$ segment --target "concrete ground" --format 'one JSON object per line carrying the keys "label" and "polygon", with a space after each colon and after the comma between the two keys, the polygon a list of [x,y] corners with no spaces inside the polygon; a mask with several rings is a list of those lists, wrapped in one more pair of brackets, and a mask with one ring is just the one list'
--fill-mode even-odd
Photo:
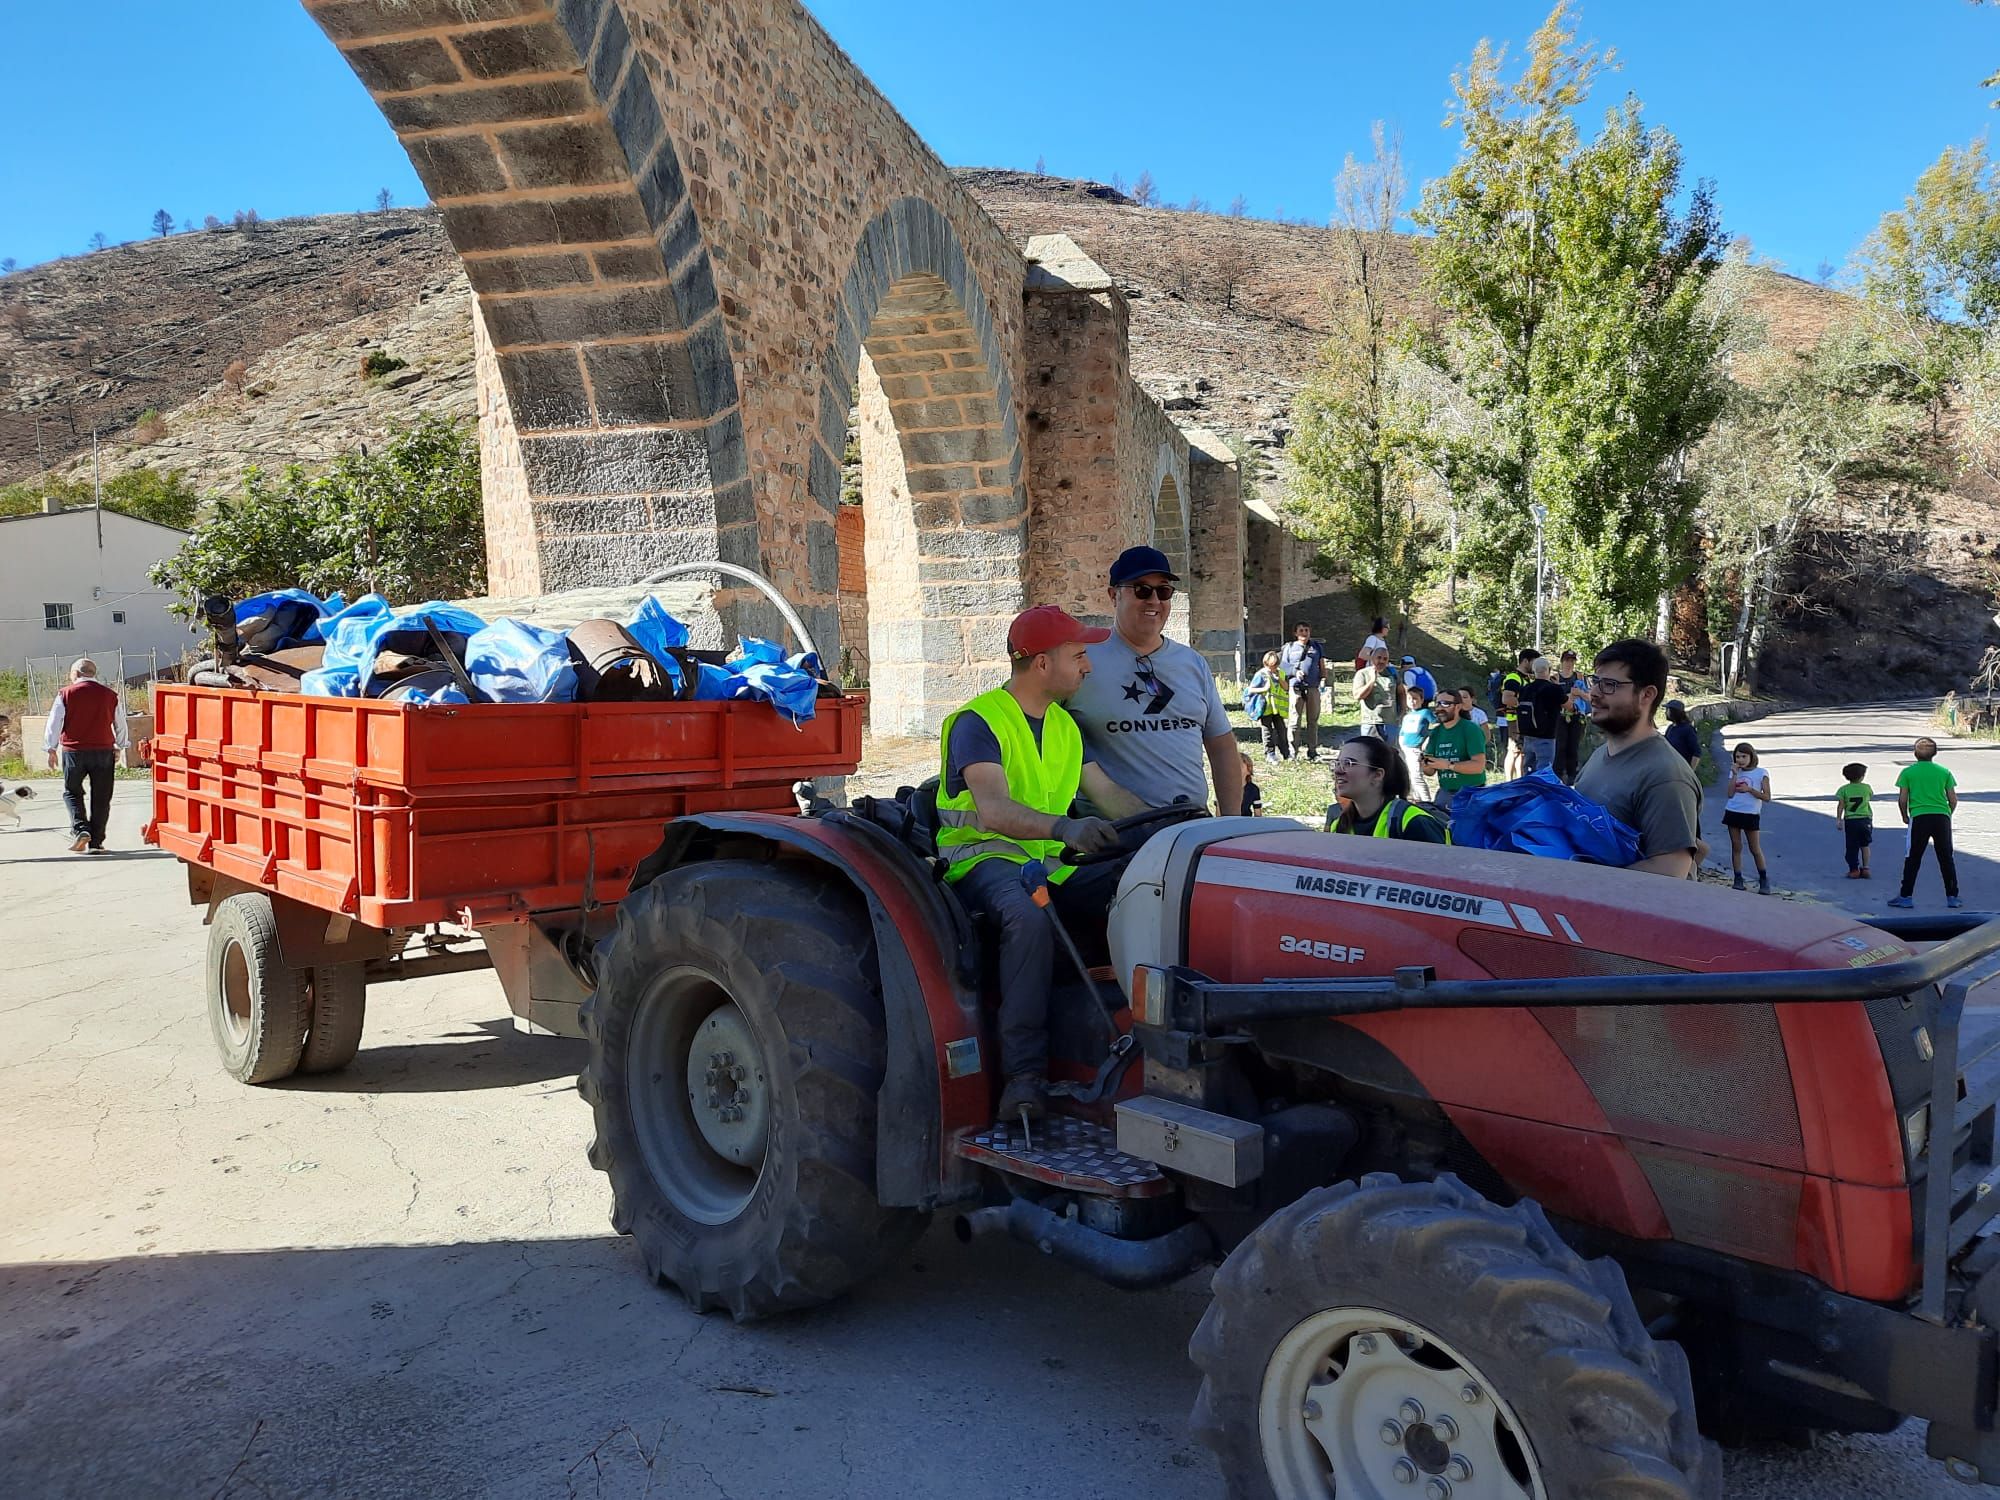
{"label": "concrete ground", "polygon": [[[836,1307],[742,1329],[648,1286],[631,1243],[610,1233],[605,1180],[585,1164],[590,1112],[572,1090],[581,1044],[512,1035],[496,983],[482,973],[376,989],[362,1056],[348,1072],[259,1090],[236,1085],[218,1069],[199,998],[205,935],[173,861],[138,845],[143,787],[121,784],[107,857],[62,853],[60,801],[46,782],[20,829],[0,833],[0,1495],[42,1497],[765,1496],[1217,1497],[1220,1480],[1184,1427],[1196,1383],[1183,1351],[1206,1302],[1204,1276],[1158,1294],[1119,1294],[1004,1241],[959,1247],[941,1224],[892,1271]],[[1730,1454],[1728,1494],[1822,1500],[1914,1499],[1963,1493],[1923,1457],[1920,1428],[1883,1439],[1825,1439],[1815,1451]],[[1809,863],[1804,832],[1773,841],[1802,869]],[[1904,736],[1895,719],[1865,732],[1870,741]]]}

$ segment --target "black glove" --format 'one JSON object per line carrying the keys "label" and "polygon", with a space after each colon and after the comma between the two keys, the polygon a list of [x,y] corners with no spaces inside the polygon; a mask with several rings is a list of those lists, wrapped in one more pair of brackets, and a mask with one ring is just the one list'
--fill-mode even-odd
{"label": "black glove", "polygon": [[1053,829],[1053,836],[1061,841],[1066,848],[1086,854],[1103,852],[1117,848],[1122,837],[1110,821],[1098,817],[1058,818]]}

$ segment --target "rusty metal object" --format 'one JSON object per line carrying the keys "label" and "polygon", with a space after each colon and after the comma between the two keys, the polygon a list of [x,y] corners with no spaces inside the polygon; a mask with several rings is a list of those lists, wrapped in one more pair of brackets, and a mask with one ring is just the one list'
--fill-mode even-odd
{"label": "rusty metal object", "polygon": [[657,661],[622,624],[606,619],[584,620],[567,633],[578,682],[578,701],[620,702],[627,701],[668,701],[691,696],[697,675],[692,663],[677,652],[678,684],[666,665]]}

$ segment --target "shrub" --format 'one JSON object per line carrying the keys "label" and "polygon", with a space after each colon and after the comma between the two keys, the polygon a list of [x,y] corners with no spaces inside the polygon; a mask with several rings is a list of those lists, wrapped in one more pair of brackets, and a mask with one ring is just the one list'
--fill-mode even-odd
{"label": "shrub", "polygon": [[158,442],[169,434],[167,425],[156,409],[150,408],[143,412],[133,429],[134,440],[141,444],[150,444]]}
{"label": "shrub", "polygon": [[232,361],[226,366],[221,379],[225,386],[235,393],[242,394],[247,377],[247,364],[243,359],[239,358]]}
{"label": "shrub", "polygon": [[406,367],[406,361],[382,349],[370,349],[360,359],[360,376],[365,380],[381,377]]}

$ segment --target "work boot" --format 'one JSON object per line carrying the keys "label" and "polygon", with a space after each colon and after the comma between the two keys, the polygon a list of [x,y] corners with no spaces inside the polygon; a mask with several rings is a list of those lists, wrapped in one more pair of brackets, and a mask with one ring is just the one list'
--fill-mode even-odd
{"label": "work boot", "polygon": [[998,1124],[1018,1123],[1024,1112],[1030,1120],[1042,1119],[1045,1114],[1044,1094],[1045,1082],[1039,1074],[1023,1072],[1010,1077],[1003,1091],[997,1113]]}
{"label": "work boot", "polygon": [[1852,869],[1847,872],[1846,878],[1853,880],[1864,878],[1863,873],[1859,868]]}
{"label": "work boot", "polygon": [[1739,871],[1735,873],[1733,884],[1733,890],[1738,891],[1745,891],[1747,887],[1745,878],[1742,873]]}
{"label": "work boot", "polygon": [[1767,872],[1759,870],[1758,893],[1766,895],[1770,895],[1772,891],[1770,880]]}

